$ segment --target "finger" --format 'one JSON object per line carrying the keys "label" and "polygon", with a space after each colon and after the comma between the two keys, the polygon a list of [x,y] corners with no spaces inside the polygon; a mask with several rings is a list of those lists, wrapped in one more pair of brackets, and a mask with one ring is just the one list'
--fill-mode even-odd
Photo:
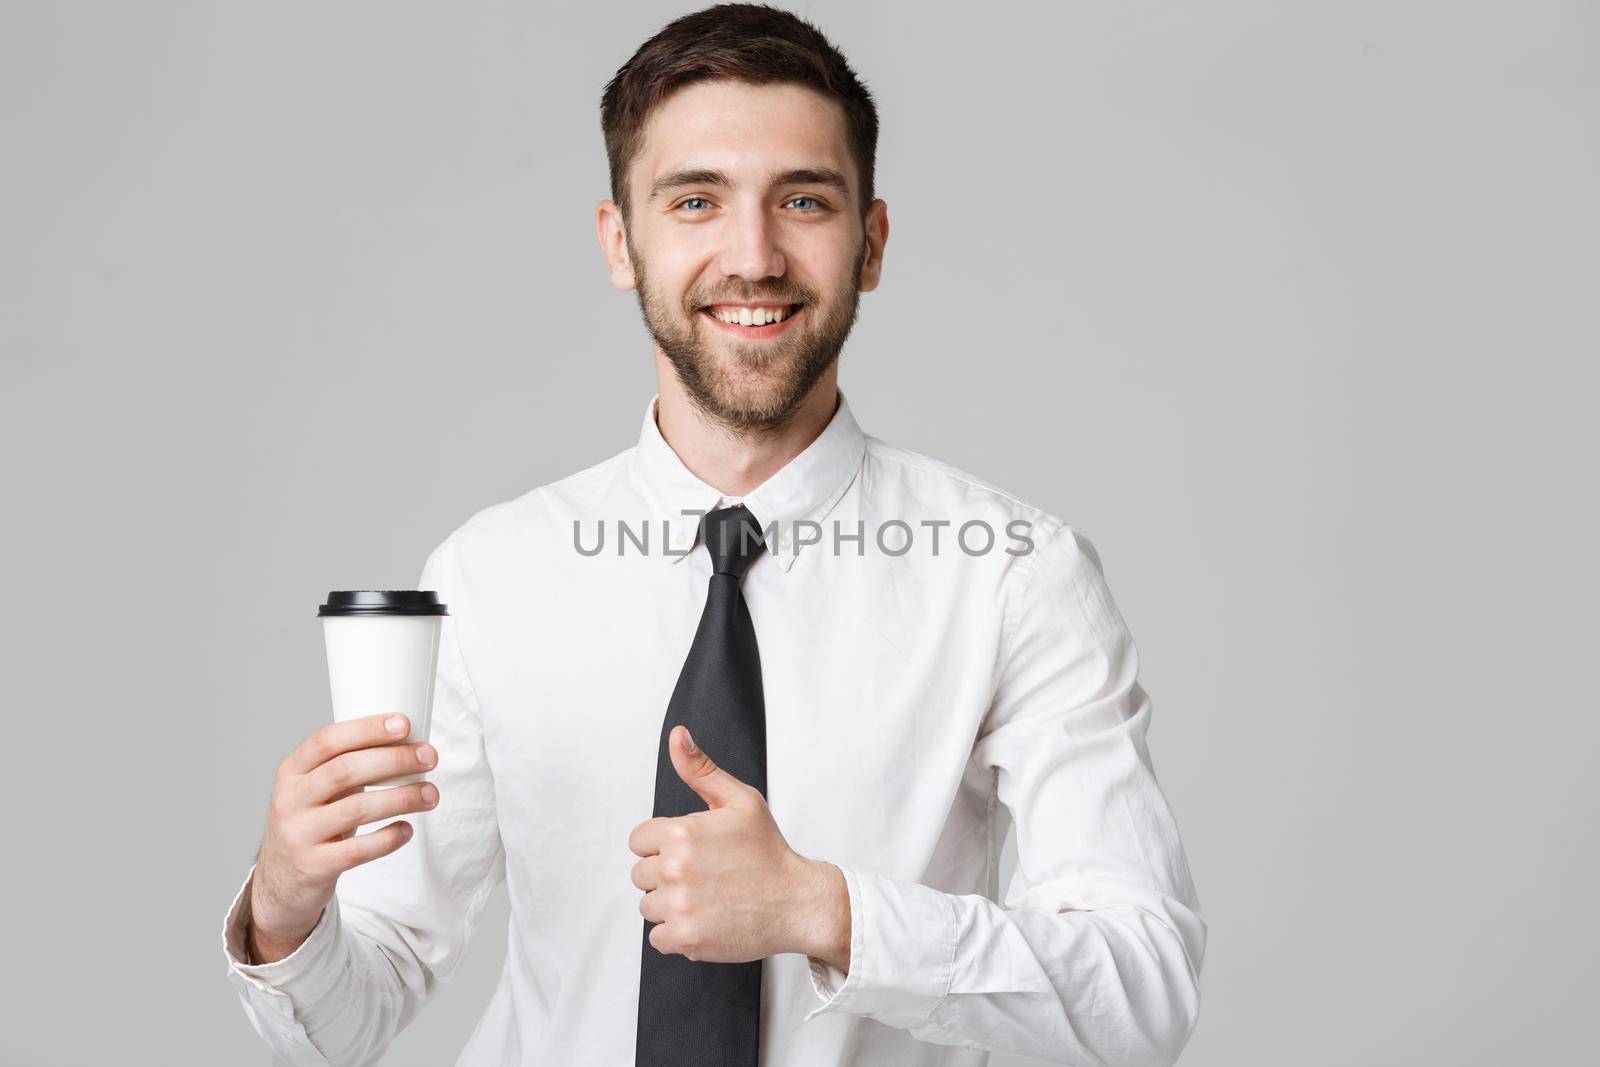
{"label": "finger", "polygon": [[[363,793],[364,789],[360,784],[334,794],[324,804],[332,804],[352,795]],[[352,827],[339,835],[342,839],[346,839],[354,835],[356,829]],[[306,810],[316,811],[316,808],[310,808]]]}
{"label": "finger", "polygon": [[324,842],[334,838],[346,838],[361,826],[402,814],[432,810],[436,806],[439,794],[436,786],[427,782],[368,791],[358,791],[334,802],[311,810],[306,826],[313,842]]}
{"label": "finger", "polygon": [[[361,748],[395,743],[408,735],[410,723],[406,715],[376,714],[326,725],[313,733],[298,745],[283,762],[282,768],[292,774],[306,774],[342,753]],[[399,719],[398,730],[385,724],[392,719]]]}
{"label": "finger", "polygon": [[648,892],[641,896],[639,907],[640,913],[648,920],[653,923],[662,924],[667,917],[660,898],[660,894],[655,892]]}
{"label": "finger", "polygon": [[676,937],[671,928],[673,924],[665,923],[659,923],[651,928],[648,936],[649,944],[664,955],[682,954]]}
{"label": "finger", "polygon": [[631,851],[640,856],[649,856],[660,852],[662,845],[675,837],[687,837],[687,827],[681,825],[677,817],[658,817],[641,822],[630,834],[628,843]]}
{"label": "finger", "polygon": [[340,793],[390,777],[432,770],[438,759],[432,745],[421,743],[382,746],[351,751],[337,756],[302,777],[301,796],[309,807],[324,804]]}
{"label": "finger", "polygon": [[681,780],[706,802],[710,809],[748,804],[761,797],[759,791],[718,766],[704,749],[693,745],[692,737],[686,726],[675,726],[669,737],[669,753],[674,767]]}
{"label": "finger", "polygon": [[355,835],[345,840],[316,846],[313,854],[317,863],[326,863],[331,869],[323,873],[335,875],[395,851],[407,842],[412,835],[412,826],[404,821],[396,821],[370,833]]}
{"label": "finger", "polygon": [[634,864],[630,873],[633,884],[641,890],[650,891],[659,887],[659,871],[660,857],[653,855],[645,858]]}

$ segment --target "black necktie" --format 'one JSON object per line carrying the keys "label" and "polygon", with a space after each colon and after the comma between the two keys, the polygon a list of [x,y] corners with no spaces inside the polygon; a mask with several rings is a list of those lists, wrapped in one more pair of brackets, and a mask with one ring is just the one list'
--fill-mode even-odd
{"label": "black necktie", "polygon": [[[766,727],[761,672],[755,633],[739,579],[764,547],[759,523],[743,505],[713,510],[702,517],[700,533],[713,561],[708,594],[699,625],[667,709],[658,744],[654,815],[672,817],[708,810],[705,801],[682,781],[672,764],[667,743],[672,729],[681,723],[718,766],[766,795]],[[761,993],[761,960],[731,963],[691,960],[680,954],[663,954],[648,942],[653,923],[644,921],[635,1067],[757,1067]]]}

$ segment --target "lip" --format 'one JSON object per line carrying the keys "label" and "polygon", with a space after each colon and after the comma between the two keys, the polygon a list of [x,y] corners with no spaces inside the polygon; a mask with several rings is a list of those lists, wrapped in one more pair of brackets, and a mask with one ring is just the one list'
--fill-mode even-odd
{"label": "lip", "polygon": [[771,323],[758,327],[748,327],[725,323],[714,315],[707,309],[702,309],[697,313],[707,319],[716,327],[726,333],[748,340],[764,340],[778,337],[785,332],[793,321],[808,309],[808,305],[803,305],[779,322]]}

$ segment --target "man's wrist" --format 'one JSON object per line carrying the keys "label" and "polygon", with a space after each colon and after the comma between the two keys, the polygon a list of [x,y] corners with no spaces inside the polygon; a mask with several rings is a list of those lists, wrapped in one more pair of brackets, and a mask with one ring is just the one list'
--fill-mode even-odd
{"label": "man's wrist", "polygon": [[244,961],[247,965],[258,965],[258,960],[254,947],[254,925],[247,914],[243,919],[242,942]]}
{"label": "man's wrist", "polygon": [[806,863],[811,876],[810,898],[814,903],[807,923],[803,924],[801,951],[808,956],[824,962],[847,974],[851,960],[851,916],[847,881],[838,866],[828,861],[807,859]]}
{"label": "man's wrist", "polygon": [[252,965],[268,964],[278,962],[295,952],[306,941],[305,936],[296,941],[277,941],[262,938],[252,922],[247,920],[245,934],[243,941],[248,963]]}
{"label": "man's wrist", "polygon": [[263,965],[277,962],[289,956],[302,945],[310,933],[293,941],[285,941],[263,936],[255,923],[252,902],[247,902],[242,914],[242,943],[246,964],[251,965]]}

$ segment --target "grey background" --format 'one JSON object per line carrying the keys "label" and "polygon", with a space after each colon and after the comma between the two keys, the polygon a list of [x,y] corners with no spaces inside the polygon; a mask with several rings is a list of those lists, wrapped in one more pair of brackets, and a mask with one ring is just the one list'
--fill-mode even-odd
{"label": "grey background", "polygon": [[[867,432],[955,463],[1065,517],[1094,539],[1139,645],[1156,708],[1151,750],[1184,836],[1211,936],[1189,1064],[1592,1063],[1596,874],[1591,612],[1600,94],[1596,5],[1550,3],[805,4],[875,90],[884,120],[879,176],[892,221],[885,270],[844,355],[841,379]],[[606,77],[682,4],[148,3],[0,3],[0,276],[4,406],[7,699],[4,1062],[23,1064],[266,1064],[224,973],[219,924],[257,846],[275,763],[330,715],[315,604],[327,589],[413,583],[428,551],[470,514],[628,447],[654,380],[633,297],[611,289],[592,233],[593,205],[606,194],[597,97]],[[382,1063],[451,1064],[486,1001],[502,962],[508,905],[501,890],[466,964]]]}

